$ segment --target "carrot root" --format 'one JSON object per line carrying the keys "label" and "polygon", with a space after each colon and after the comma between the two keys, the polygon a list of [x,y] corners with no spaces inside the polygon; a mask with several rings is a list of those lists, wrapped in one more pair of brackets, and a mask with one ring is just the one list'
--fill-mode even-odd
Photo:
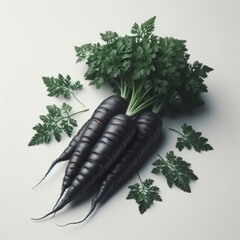
{"label": "carrot root", "polygon": [[64,200],[66,201],[62,201],[57,205],[59,206],[55,206],[57,207],[45,215],[39,218],[30,218],[33,220],[41,220],[51,215],[51,214],[55,214],[56,213],[64,207],[68,202],[69,201]]}
{"label": "carrot root", "polygon": [[56,164],[62,161],[65,161],[65,159],[61,159],[60,157],[58,158],[53,162],[44,176],[32,189],[34,189],[39,185],[41,184],[44,179],[45,179],[52,169]]}
{"label": "carrot root", "polygon": [[[55,209],[45,215],[41,217],[37,218],[31,218],[31,220],[35,220],[36,221],[41,220],[51,215],[52,214],[56,213],[58,210]],[[60,210],[60,209],[59,208],[59,210]]]}

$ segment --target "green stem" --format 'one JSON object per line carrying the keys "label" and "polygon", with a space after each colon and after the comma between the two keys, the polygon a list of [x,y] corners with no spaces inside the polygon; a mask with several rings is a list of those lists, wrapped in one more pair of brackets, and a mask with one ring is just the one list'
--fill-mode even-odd
{"label": "green stem", "polygon": [[147,89],[144,89],[144,82],[137,88],[136,89],[133,81],[132,84],[132,92],[130,100],[127,111],[127,115],[132,116],[133,116],[144,109],[145,108],[152,104],[153,102],[154,97],[149,98],[146,100],[144,99],[151,89],[151,87]]}
{"label": "green stem", "polygon": [[152,104],[152,102],[155,97],[153,97],[140,104],[134,109],[135,108],[128,108],[127,113],[125,113],[129,116],[133,116],[137,114]]}
{"label": "green stem", "polygon": [[129,103],[128,108],[128,110],[131,108],[135,100],[135,87],[133,83],[132,84],[132,92]]}
{"label": "green stem", "polygon": [[186,138],[184,137],[186,136],[177,130],[170,128],[168,129],[180,135],[184,138]]}
{"label": "green stem", "polygon": [[[78,103],[80,103],[80,105],[82,105],[85,109],[86,107],[76,96],[72,91],[71,93],[74,98],[75,98]],[[87,108],[87,110],[88,110],[88,109]]]}
{"label": "green stem", "polygon": [[139,173],[140,172],[136,172],[137,175],[141,184],[141,185],[144,190],[144,185]]}
{"label": "green stem", "polygon": [[190,144],[193,145],[193,142],[192,142],[190,137],[185,135],[185,134],[182,133],[174,129],[170,128],[168,129],[178,134],[186,141]]}
{"label": "green stem", "polygon": [[123,90],[122,84],[119,84],[116,80],[115,83],[117,86],[120,92],[120,96],[123,97],[123,93],[124,95]]}
{"label": "green stem", "polygon": [[152,111],[155,113],[160,113],[167,105],[166,101],[167,97],[167,95],[162,99],[164,100],[158,101],[153,105]]}
{"label": "green stem", "polygon": [[129,109],[131,111],[137,108],[143,99],[146,94],[146,93],[141,95],[141,91],[137,89],[137,90],[134,95],[132,104]]}
{"label": "green stem", "polygon": [[83,109],[83,110],[76,112],[68,116],[70,116],[70,117],[78,114],[84,112],[88,111],[90,109]]}
{"label": "green stem", "polygon": [[121,97],[127,100],[129,97],[129,89],[130,89],[128,85],[128,81],[125,80],[128,79],[127,75],[123,73],[121,73],[119,77],[119,80],[115,80],[115,84],[116,84],[119,90],[120,94]]}
{"label": "green stem", "polygon": [[168,129],[178,134],[184,139],[188,142],[191,143],[191,139],[187,137],[187,136],[180,132],[174,129],[170,128]]}
{"label": "green stem", "polygon": [[168,165],[171,169],[173,171],[177,171],[177,170],[176,166],[172,163],[171,163],[168,161],[167,161],[162,157],[158,154],[157,154],[161,161],[162,161],[166,164],[164,165]]}
{"label": "green stem", "polygon": [[62,116],[61,114],[61,118],[57,119],[59,120],[54,121],[56,124],[60,121],[66,118],[69,118],[80,113],[88,111],[88,109],[85,109],[71,114],[69,115],[67,112],[67,116]]}

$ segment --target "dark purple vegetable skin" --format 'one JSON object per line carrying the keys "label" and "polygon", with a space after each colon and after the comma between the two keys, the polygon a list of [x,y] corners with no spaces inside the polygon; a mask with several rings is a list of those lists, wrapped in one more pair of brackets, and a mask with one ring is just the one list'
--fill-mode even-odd
{"label": "dark purple vegetable skin", "polygon": [[82,165],[84,164],[88,157],[94,145],[96,144],[104,130],[107,124],[113,116],[117,114],[121,114],[125,113],[128,105],[127,101],[123,98],[117,95],[113,95],[103,100],[100,104],[96,109],[89,120],[72,154],[68,164],[66,168],[65,173],[63,180],[61,193],[59,199],[60,199],[64,192],[70,185],[77,174]]}
{"label": "dark purple vegetable skin", "polygon": [[51,171],[57,163],[64,161],[69,160],[73,153],[75,149],[75,148],[80,140],[85,129],[89,121],[89,119],[81,128],[73,138],[70,142],[69,144],[59,157],[54,161],[52,163],[44,176],[33,188],[34,188],[40,184],[47,176]]}
{"label": "dark purple vegetable skin", "polygon": [[80,169],[77,175],[68,189],[62,200],[58,204],[54,210],[42,217],[34,220],[39,220],[45,218],[51,214],[55,213],[61,209],[74,199],[78,192],[86,190],[97,182],[114,164],[118,160],[120,155],[124,152],[133,139],[135,135],[136,131],[136,127],[134,122],[131,118],[123,114],[119,114],[112,117],[98,141],[93,148],[87,160]]}
{"label": "dark purple vegetable skin", "polygon": [[149,157],[149,156],[159,144],[162,138],[162,121],[160,117],[156,114],[152,112],[144,112],[136,117],[135,121],[137,129],[134,139],[124,154],[120,157],[120,161],[116,163],[104,179],[101,184],[98,191],[93,198],[90,211],[84,219],[78,222],[68,223],[71,224],[75,224],[80,223],[86,220],[93,212],[99,204],[107,199],[132,177],[133,177],[143,164],[145,164]]}

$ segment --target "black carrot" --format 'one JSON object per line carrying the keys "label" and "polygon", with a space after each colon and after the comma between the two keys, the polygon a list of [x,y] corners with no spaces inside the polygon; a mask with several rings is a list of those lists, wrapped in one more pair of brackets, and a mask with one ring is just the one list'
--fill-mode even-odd
{"label": "black carrot", "polygon": [[112,95],[104,100],[96,109],[89,120],[74,151],[66,168],[65,173],[63,180],[62,187],[59,199],[60,199],[64,192],[70,185],[72,181],[76,176],[80,168],[86,161],[94,145],[96,144],[104,130],[106,125],[113,116],[117,114],[125,113],[127,106],[127,101],[121,97],[116,95]]}
{"label": "black carrot", "polygon": [[98,142],[93,148],[87,160],[83,165],[67,191],[63,198],[59,203],[54,210],[42,217],[34,220],[39,220],[44,218],[58,211],[71,202],[79,191],[84,191],[95,183],[112,167],[119,157],[126,149],[135,136],[136,130],[135,124],[131,118],[126,115],[122,114],[118,114],[113,117],[109,122],[106,127]]}
{"label": "black carrot", "polygon": [[135,120],[137,129],[136,134],[133,141],[127,149],[125,153],[120,156],[120,160],[113,167],[109,173],[104,179],[98,191],[93,198],[90,211],[84,219],[80,221],[71,223],[64,225],[59,226],[65,226],[71,224],[75,224],[80,223],[84,221],[91,215],[101,201],[102,202],[104,201],[109,197],[131,178],[140,168],[149,158],[149,154],[151,154],[156,146],[159,146],[162,136],[162,121],[160,117],[155,113],[151,112],[145,112],[137,116]]}

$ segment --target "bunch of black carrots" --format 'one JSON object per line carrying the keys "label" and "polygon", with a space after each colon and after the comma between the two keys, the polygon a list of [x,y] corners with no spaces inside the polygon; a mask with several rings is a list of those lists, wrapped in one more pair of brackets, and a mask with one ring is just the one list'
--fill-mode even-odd
{"label": "bunch of black carrots", "polygon": [[155,148],[159,147],[162,134],[162,116],[169,114],[176,114],[180,112],[190,112],[204,103],[200,97],[201,92],[208,92],[204,80],[212,69],[197,61],[192,64],[189,63],[189,56],[185,45],[186,41],[167,37],[163,38],[153,34],[155,22],[155,16],[140,25],[135,23],[131,30],[131,35],[119,36],[116,32],[108,31],[101,34],[102,43],[86,44],[76,48],[78,62],[85,61],[88,67],[85,76],[86,80],[91,80],[90,84],[100,88],[107,84],[111,86],[115,94],[107,98],[99,105],[90,118],[73,138],[62,154],[53,162],[44,178],[58,162],[69,160],[63,180],[60,196],[52,211],[38,219],[42,219],[60,210],[78,196],[96,187],[89,214],[82,220],[74,223],[79,223],[85,220],[95,209],[98,204],[110,196],[133,176],[144,165]]}

